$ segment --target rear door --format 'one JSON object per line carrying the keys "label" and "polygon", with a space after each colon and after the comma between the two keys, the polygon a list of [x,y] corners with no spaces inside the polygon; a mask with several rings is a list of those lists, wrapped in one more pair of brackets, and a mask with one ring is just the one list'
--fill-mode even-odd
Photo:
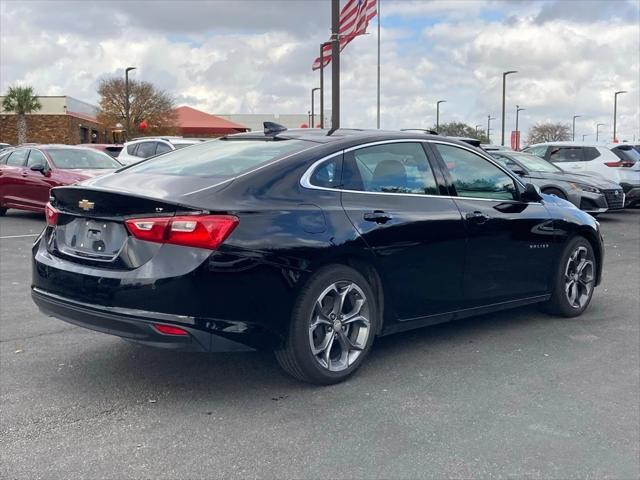
{"label": "rear door", "polygon": [[554,254],[553,225],[550,215],[540,202],[522,202],[515,180],[495,163],[464,147],[434,142],[432,146],[438,155],[452,188],[456,204],[462,215],[466,230],[466,260],[463,286],[466,307],[471,308],[544,294],[548,291],[552,259]]}
{"label": "rear door", "polygon": [[23,196],[23,190],[25,171],[25,166],[28,154],[28,149],[23,148],[14,151],[10,153],[5,163],[0,169],[0,202],[3,207],[10,206],[23,207],[25,203]]}
{"label": "rear door", "polygon": [[453,200],[445,196],[442,173],[434,170],[421,141],[388,141],[347,150],[344,156],[342,183],[342,205],[352,223],[376,256],[380,269],[385,291],[389,293],[393,305],[386,305],[387,310],[392,307],[400,320],[409,320],[456,310],[462,298],[462,280],[464,257],[465,234],[461,216]]}

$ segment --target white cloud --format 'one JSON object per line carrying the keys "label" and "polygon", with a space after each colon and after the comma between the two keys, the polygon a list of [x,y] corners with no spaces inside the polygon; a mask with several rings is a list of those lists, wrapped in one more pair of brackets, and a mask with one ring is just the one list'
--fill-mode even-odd
{"label": "white cloud", "polygon": [[[135,78],[149,80],[173,94],[180,102],[215,113],[261,112],[296,113],[309,111],[310,89],[318,83],[318,74],[309,68],[328,32],[328,1],[275,1],[271,2],[164,2],[152,9],[147,2],[94,2],[86,10],[58,2],[0,2],[0,91],[15,83],[29,83],[41,94],[66,94],[96,103],[96,84],[102,76],[121,75],[125,66],[136,65]],[[640,31],[632,2],[620,2],[631,14],[622,19],[607,6],[600,15],[597,4],[588,1],[589,13],[575,13],[559,2],[450,1],[383,2],[382,89],[382,127],[391,128],[432,126],[435,119],[435,100],[448,99],[441,109],[441,120],[485,124],[487,113],[497,117],[494,133],[500,128],[501,72],[510,68],[521,72],[508,79],[507,131],[511,127],[516,103],[528,109],[520,114],[523,129],[541,120],[570,121],[573,113],[582,114],[577,131],[587,133],[598,122],[611,123],[613,93],[617,88],[630,91],[619,99],[619,130],[630,137],[639,130],[639,49]],[[371,34],[355,40],[342,53],[342,122],[344,126],[375,127],[376,36],[374,23]],[[330,71],[326,71],[326,105],[330,106]],[[258,8],[266,3],[273,4],[268,10]]]}

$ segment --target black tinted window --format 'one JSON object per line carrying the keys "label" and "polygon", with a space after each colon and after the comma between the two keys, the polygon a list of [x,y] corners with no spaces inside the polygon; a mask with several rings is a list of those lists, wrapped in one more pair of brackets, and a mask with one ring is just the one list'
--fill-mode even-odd
{"label": "black tinted window", "polygon": [[583,149],[584,159],[585,161],[589,161],[599,157],[601,155],[597,148],[593,147],[584,147]]}
{"label": "black tinted window", "polygon": [[438,189],[435,179],[424,150],[420,143],[392,143],[362,148],[345,155],[345,164],[343,176],[344,189],[374,192],[423,194],[438,195]]}
{"label": "black tinted window", "polygon": [[156,154],[156,142],[143,142],[138,145],[138,148],[136,152],[136,156],[142,158],[147,158],[152,156]]}
{"label": "black tinted window", "polygon": [[549,161],[554,162],[578,162],[583,161],[583,147],[552,147],[550,154]]}
{"label": "black tinted window", "polygon": [[336,157],[325,162],[316,168],[310,178],[311,185],[328,188],[334,188],[338,186],[340,182],[340,173],[339,169],[341,157]]}
{"label": "black tinted window", "polygon": [[160,142],[158,142],[156,150],[156,154],[160,154],[170,152],[168,151],[172,151],[171,147],[170,147],[164,143]]}
{"label": "black tinted window", "polygon": [[439,144],[434,144],[441,156],[451,177],[458,196],[479,198],[513,200],[518,198],[517,191],[514,181],[499,168],[480,156],[467,150],[457,147]]}
{"label": "black tinted window", "polygon": [[26,159],[28,151],[26,148],[21,150],[17,150],[10,154],[7,160],[7,165],[14,166],[24,166]]}

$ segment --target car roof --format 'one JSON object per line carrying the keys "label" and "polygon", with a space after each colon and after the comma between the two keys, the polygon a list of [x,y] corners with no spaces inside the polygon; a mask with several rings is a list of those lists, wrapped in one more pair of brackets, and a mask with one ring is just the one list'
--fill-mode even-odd
{"label": "car roof", "polygon": [[537,146],[561,146],[584,147],[606,148],[610,149],[621,146],[626,144],[613,143],[601,142],[592,142],[570,141],[553,141],[551,142],[547,142],[532,144],[526,148]]}
{"label": "car roof", "polygon": [[272,134],[266,134],[262,131],[258,131],[234,134],[225,136],[224,139],[231,140],[251,139],[256,140],[277,140],[296,139],[325,144],[340,142],[346,142],[368,140],[372,141],[398,139],[415,139],[446,140],[456,144],[465,145],[463,142],[446,137],[436,135],[426,134],[419,131],[397,131],[370,129],[339,129],[335,130],[319,129],[291,129]]}

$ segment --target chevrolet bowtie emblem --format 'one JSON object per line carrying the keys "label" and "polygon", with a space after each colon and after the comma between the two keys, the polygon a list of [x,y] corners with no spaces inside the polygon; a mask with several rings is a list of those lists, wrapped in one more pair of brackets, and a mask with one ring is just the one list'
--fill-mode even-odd
{"label": "chevrolet bowtie emblem", "polygon": [[78,204],[79,208],[80,208],[86,211],[93,210],[95,204],[86,199],[82,199]]}

